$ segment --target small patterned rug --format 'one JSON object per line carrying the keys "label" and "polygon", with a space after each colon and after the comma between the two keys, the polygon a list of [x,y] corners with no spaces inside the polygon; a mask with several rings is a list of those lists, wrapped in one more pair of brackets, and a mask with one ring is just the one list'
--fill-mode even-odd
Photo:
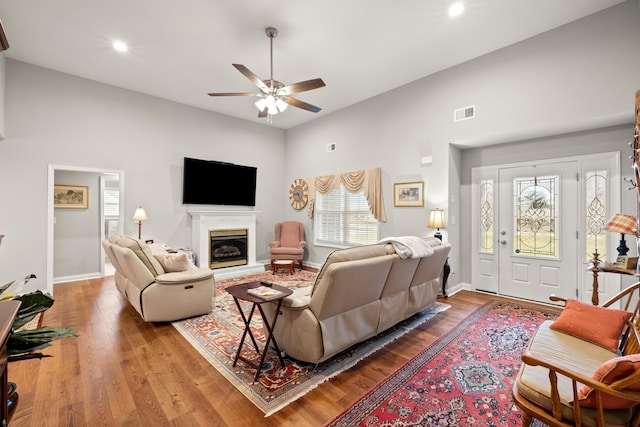
{"label": "small patterned rug", "polygon": [[555,319],[559,313],[559,309],[534,307],[526,303],[496,301],[487,304],[479,309],[450,332],[420,353],[388,377],[327,425],[332,427],[341,426],[482,426],[489,427],[522,425],[522,414],[512,401],[510,392],[521,362],[521,354],[540,323],[547,319]]}
{"label": "small patterned rug", "polygon": [[[284,370],[280,365],[275,353],[271,350],[268,354],[257,382],[252,381],[256,371],[239,360],[234,368],[232,364],[243,331],[244,325],[232,297],[225,291],[226,287],[241,283],[264,280],[283,286],[294,288],[312,285],[317,273],[296,270],[294,275],[282,271],[273,276],[271,272],[261,273],[216,281],[215,309],[209,314],[171,323],[204,358],[267,416],[276,412],[315,388],[323,382],[353,366],[361,360],[449,307],[448,305],[439,303],[371,339],[365,341],[328,360],[317,365],[300,362],[287,358]],[[252,319],[251,326],[254,337],[261,343],[265,343],[260,316],[256,313]],[[259,359],[248,337],[242,351],[243,356],[257,363]],[[242,308],[246,313],[252,305],[248,303]]]}

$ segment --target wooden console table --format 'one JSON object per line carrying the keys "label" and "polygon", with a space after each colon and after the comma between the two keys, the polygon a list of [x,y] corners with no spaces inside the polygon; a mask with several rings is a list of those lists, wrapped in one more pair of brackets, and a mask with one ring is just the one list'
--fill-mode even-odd
{"label": "wooden console table", "polygon": [[21,301],[12,300],[0,303],[0,391],[0,404],[1,418],[0,425],[4,426],[8,425],[9,420],[9,416],[7,403],[8,399],[8,389],[7,366],[8,357],[7,348],[7,344],[9,336],[12,331],[13,322],[21,304]]}

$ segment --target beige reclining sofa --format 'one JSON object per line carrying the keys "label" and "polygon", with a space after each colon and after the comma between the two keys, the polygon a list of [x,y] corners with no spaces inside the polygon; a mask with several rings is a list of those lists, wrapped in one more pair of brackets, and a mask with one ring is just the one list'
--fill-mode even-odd
{"label": "beige reclining sofa", "polygon": [[214,289],[213,272],[206,268],[191,268],[184,271],[167,272],[153,254],[149,246],[142,241],[131,237],[113,233],[108,239],[102,241],[106,254],[111,261],[115,269],[115,281],[117,289],[124,295],[146,322],[172,321],[209,313],[213,305]]}
{"label": "beige reclining sofa", "polygon": [[[294,359],[311,363],[319,363],[361,341],[374,336],[401,321],[433,305],[440,289],[440,276],[451,246],[434,238],[421,239],[434,251],[431,255],[415,257],[401,258],[392,244],[376,244],[335,251],[329,255],[319,273],[313,286],[297,289],[288,297],[284,299],[274,332],[275,337],[281,350]],[[264,308],[270,318],[274,315],[275,304],[264,304]]]}

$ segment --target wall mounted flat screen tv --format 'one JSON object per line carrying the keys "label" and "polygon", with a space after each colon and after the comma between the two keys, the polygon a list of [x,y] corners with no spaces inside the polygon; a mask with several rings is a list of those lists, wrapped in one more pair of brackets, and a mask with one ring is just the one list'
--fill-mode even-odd
{"label": "wall mounted flat screen tv", "polygon": [[216,161],[195,159],[185,157],[183,173],[183,204],[229,205],[250,206],[255,206],[257,168]]}

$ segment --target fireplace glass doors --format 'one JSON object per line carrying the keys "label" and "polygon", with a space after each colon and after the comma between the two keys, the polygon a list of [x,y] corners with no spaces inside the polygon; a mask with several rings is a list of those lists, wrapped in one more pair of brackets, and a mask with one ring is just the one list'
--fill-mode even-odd
{"label": "fireplace glass doors", "polygon": [[209,252],[210,268],[213,269],[243,265],[248,265],[248,253],[247,249],[248,243],[248,229],[224,229],[222,230],[210,230],[209,235],[210,239]]}

